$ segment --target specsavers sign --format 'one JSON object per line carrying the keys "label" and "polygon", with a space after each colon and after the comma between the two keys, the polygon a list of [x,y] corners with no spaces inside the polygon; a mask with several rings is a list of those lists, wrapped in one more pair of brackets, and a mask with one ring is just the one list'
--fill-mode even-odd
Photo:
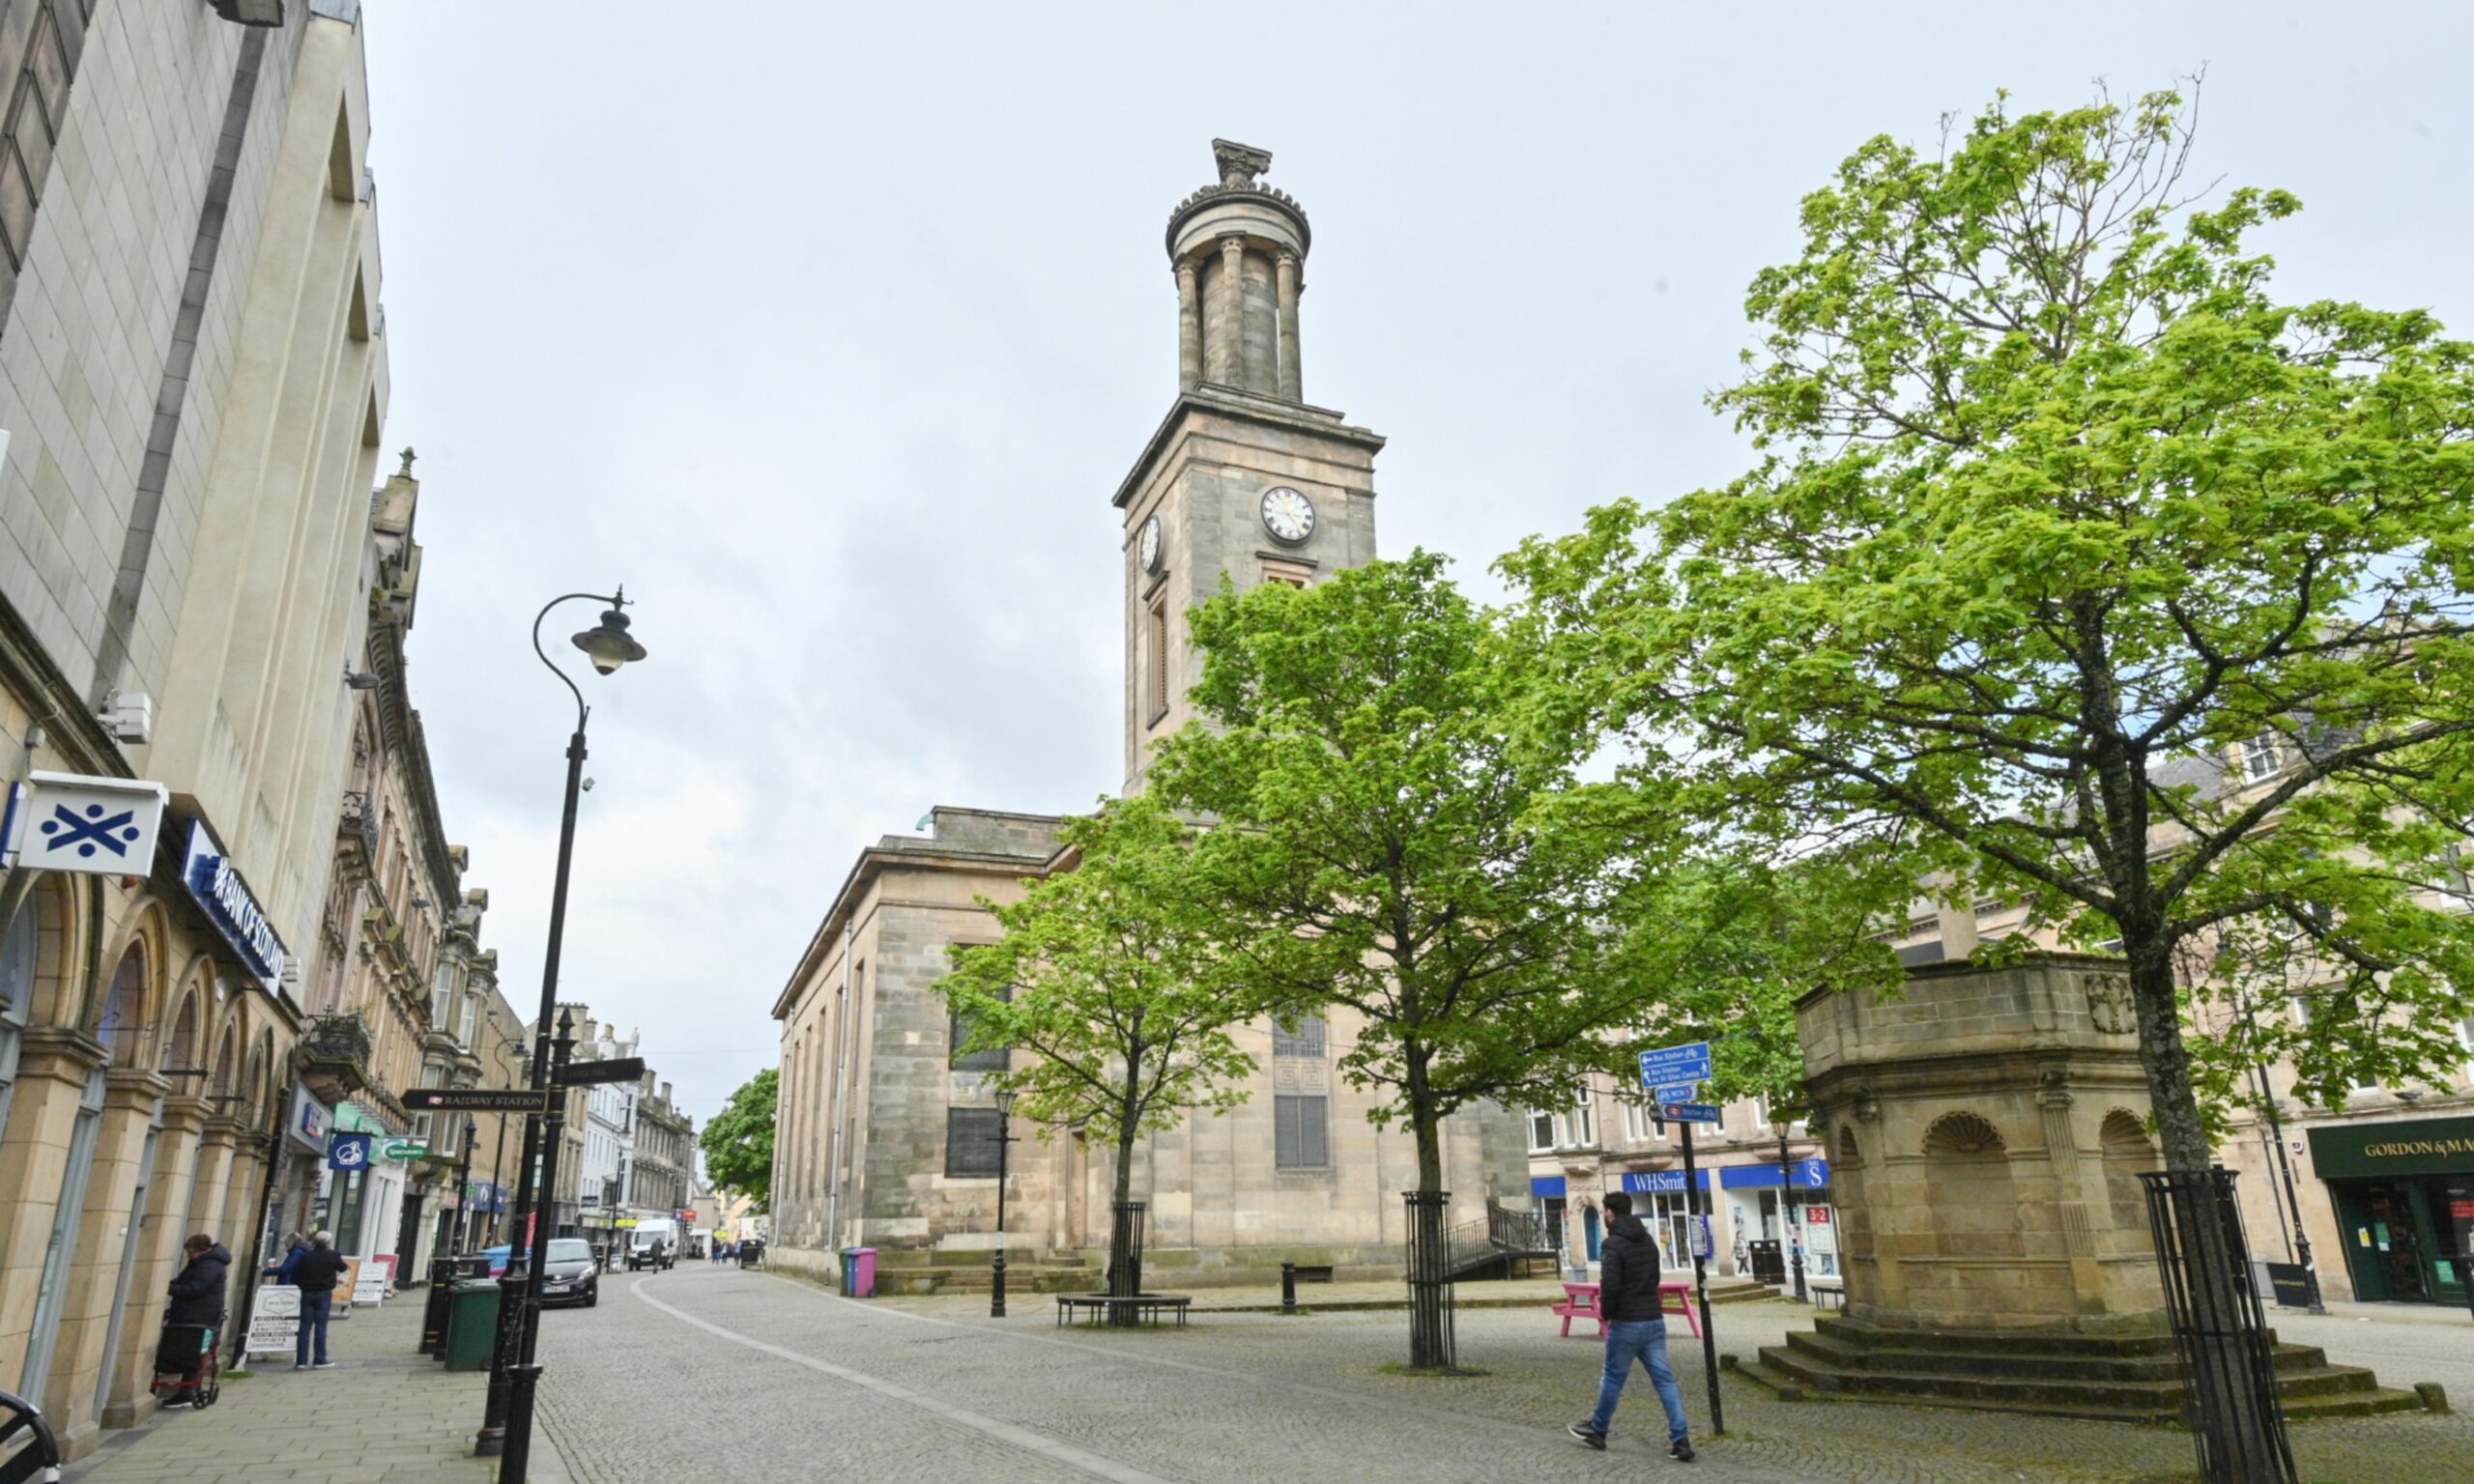
{"label": "specsavers sign", "polygon": [[2474,1174],[2474,1117],[2352,1124],[2311,1129],[2309,1134],[2315,1172],[2323,1179],[2398,1177],[2430,1174]]}

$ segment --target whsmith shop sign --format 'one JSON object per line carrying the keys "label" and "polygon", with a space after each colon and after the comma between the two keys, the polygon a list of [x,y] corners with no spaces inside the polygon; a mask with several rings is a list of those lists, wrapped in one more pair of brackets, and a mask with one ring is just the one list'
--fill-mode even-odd
{"label": "whsmith shop sign", "polygon": [[2315,1173],[2323,1180],[2396,1177],[2445,1174],[2474,1174],[2474,1117],[2355,1124],[2309,1130]]}
{"label": "whsmith shop sign", "polygon": [[189,895],[245,966],[271,994],[278,991],[286,956],[284,946],[246,883],[202,820],[191,822],[182,878]]}

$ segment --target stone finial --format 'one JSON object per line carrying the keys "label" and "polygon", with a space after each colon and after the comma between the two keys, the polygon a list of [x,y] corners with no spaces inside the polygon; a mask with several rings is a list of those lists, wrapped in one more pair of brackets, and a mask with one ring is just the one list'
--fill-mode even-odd
{"label": "stone finial", "polygon": [[1254,177],[1269,169],[1273,156],[1267,151],[1223,139],[1214,139],[1212,144],[1215,159],[1222,176],[1222,186],[1235,187],[1251,187],[1255,185]]}
{"label": "stone finial", "polygon": [[417,454],[412,446],[408,445],[401,452],[401,464],[398,473],[399,477],[412,478]]}

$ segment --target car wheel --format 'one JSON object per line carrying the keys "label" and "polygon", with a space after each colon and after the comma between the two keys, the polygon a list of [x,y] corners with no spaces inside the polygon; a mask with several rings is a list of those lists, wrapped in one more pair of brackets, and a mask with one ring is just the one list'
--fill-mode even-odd
{"label": "car wheel", "polygon": [[582,1305],[588,1308],[597,1306],[597,1286],[587,1290]]}

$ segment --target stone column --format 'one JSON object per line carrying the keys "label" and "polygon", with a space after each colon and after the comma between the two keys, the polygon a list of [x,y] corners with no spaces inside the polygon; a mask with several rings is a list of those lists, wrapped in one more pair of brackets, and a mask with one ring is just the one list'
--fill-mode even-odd
{"label": "stone column", "polygon": [[1210,379],[1223,385],[1237,386],[1243,382],[1244,305],[1243,300],[1243,234],[1233,233],[1220,238],[1222,268],[1219,289],[1222,322],[1218,332],[1211,336],[1207,345],[1211,362]]}
{"label": "stone column", "polygon": [[1202,330],[1194,263],[1181,260],[1174,269],[1179,309],[1178,342],[1179,348],[1179,385],[1181,390],[1190,391],[1198,385],[1202,377]]}
{"label": "stone column", "polygon": [[[121,1279],[125,1249],[144,1237],[129,1220],[138,1185],[148,1173],[141,1165],[157,1101],[168,1093],[171,1084],[154,1072],[118,1067],[106,1073],[105,1093],[73,1260],[68,1270],[67,1290],[45,1394],[65,1456],[77,1457],[91,1450],[99,1427],[94,1399],[108,1384],[102,1375],[112,1309],[122,1298]],[[124,1306],[120,1343],[152,1353],[159,1327],[164,1295],[130,1291]]]}
{"label": "stone column", "polygon": [[1276,262],[1279,313],[1279,393],[1285,400],[1302,401],[1302,359],[1299,336],[1299,299],[1301,290],[1298,259],[1294,253],[1281,252]]}
{"label": "stone column", "polygon": [[[112,1374],[103,1381],[108,1388],[102,1421],[106,1429],[131,1426],[154,1410],[149,1387],[165,1288],[185,1261],[182,1247],[187,1236],[186,1203],[197,1153],[199,1131],[209,1112],[203,1098],[192,1096],[167,1097],[161,1115],[155,1165],[150,1178],[141,1249],[132,1271],[128,1307]],[[236,1267],[247,1262],[247,1255],[222,1232],[215,1234],[234,1249]],[[140,1315],[141,1299],[152,1308]]]}
{"label": "stone column", "polygon": [[86,1079],[107,1053],[80,1031],[38,1025],[24,1034],[4,1141],[0,1143],[0,1356],[6,1356],[8,1384],[14,1385],[29,1343],[41,1274],[63,1184]]}

